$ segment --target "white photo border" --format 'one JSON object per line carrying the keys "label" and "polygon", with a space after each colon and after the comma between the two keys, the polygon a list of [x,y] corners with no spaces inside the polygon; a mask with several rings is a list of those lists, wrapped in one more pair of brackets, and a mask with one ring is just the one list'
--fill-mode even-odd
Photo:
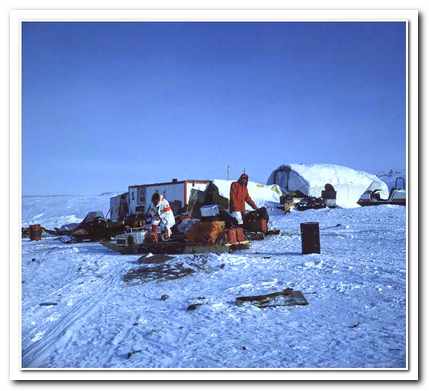
{"label": "white photo border", "polygon": [[[183,10],[15,10],[10,12],[10,201],[10,257],[9,261],[10,281],[10,371],[9,376],[11,380],[418,380],[418,160],[418,10],[249,10]],[[178,369],[127,368],[85,369],[78,368],[66,369],[22,369],[21,364],[21,253],[22,159],[21,107],[22,68],[21,64],[22,22],[127,22],[184,21],[231,22],[244,21],[287,22],[291,21],[336,22],[390,22],[395,21],[407,23],[406,133],[407,201],[407,330],[406,368],[390,369],[307,368],[275,369]]]}

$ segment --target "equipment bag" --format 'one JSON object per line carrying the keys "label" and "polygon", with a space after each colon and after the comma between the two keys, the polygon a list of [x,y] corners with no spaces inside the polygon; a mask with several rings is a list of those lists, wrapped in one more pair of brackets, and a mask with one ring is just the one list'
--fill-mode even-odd
{"label": "equipment bag", "polygon": [[268,233],[268,223],[269,217],[266,208],[262,207],[254,211],[244,214],[244,227],[247,231],[254,232],[259,232]]}
{"label": "equipment bag", "polygon": [[215,244],[218,240],[224,231],[225,227],[225,222],[221,221],[201,221],[195,224],[186,232],[185,236],[185,240],[191,242],[195,243],[208,244]]}

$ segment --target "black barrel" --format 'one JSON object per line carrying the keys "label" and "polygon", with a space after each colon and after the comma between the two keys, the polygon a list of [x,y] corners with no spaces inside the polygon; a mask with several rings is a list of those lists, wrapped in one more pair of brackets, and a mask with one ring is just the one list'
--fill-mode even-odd
{"label": "black barrel", "polygon": [[320,238],[319,223],[315,222],[309,222],[305,223],[301,223],[300,226],[301,232],[302,250],[302,254],[320,253]]}

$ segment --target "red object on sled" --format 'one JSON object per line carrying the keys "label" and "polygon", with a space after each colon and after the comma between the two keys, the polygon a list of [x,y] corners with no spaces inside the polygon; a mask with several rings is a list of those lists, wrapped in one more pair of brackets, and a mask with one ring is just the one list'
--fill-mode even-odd
{"label": "red object on sled", "polygon": [[35,225],[30,225],[29,230],[30,241],[38,241],[42,239],[42,228],[40,224],[33,224]]}
{"label": "red object on sled", "polygon": [[151,228],[150,238],[151,242],[156,243],[158,243],[158,226],[156,225],[152,225]]}
{"label": "red object on sled", "polygon": [[239,227],[235,228],[230,228],[225,230],[225,239],[226,243],[231,244],[235,244],[246,241],[246,236],[245,236],[243,228]]}

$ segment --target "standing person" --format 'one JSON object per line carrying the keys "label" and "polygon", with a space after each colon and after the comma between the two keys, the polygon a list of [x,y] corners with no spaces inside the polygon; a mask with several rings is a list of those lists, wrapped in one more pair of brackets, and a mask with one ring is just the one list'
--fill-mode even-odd
{"label": "standing person", "polygon": [[283,209],[285,213],[290,213],[293,206],[294,206],[293,197],[290,195],[288,194],[281,197],[281,201],[283,205]]}
{"label": "standing person", "polygon": [[336,206],[336,199],[337,193],[334,188],[332,184],[326,183],[324,189],[321,193],[321,197],[325,202],[327,207],[331,208],[335,208]]}
{"label": "standing person", "polygon": [[237,220],[239,225],[243,225],[243,215],[245,211],[245,203],[249,204],[252,208],[256,210],[257,206],[250,196],[248,192],[247,186],[248,182],[248,175],[244,173],[239,177],[238,181],[232,183],[230,189],[230,212],[233,217]]}
{"label": "standing person", "polygon": [[152,202],[149,208],[147,213],[151,218],[152,229],[152,233],[157,233],[157,227],[160,226],[161,232],[164,236],[165,239],[169,239],[171,236],[171,229],[175,224],[175,218],[172,210],[167,200],[163,196],[158,193],[154,193],[151,200]]}

